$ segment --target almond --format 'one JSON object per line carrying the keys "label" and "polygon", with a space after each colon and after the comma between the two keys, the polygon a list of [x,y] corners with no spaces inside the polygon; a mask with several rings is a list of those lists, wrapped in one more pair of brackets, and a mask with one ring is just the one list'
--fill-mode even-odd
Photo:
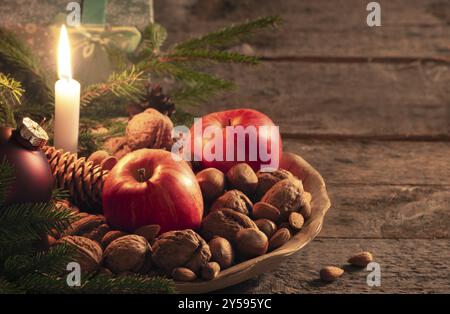
{"label": "almond", "polygon": [[253,207],[253,215],[255,219],[261,219],[263,218],[268,219],[274,221],[278,220],[278,219],[280,215],[280,211],[274,206],[268,203],[264,202],[257,202]]}
{"label": "almond", "polygon": [[349,263],[354,266],[362,267],[366,267],[369,263],[373,261],[373,255],[369,252],[362,252],[355,255],[348,259],[348,263]]}
{"label": "almond", "polygon": [[320,270],[320,277],[322,281],[327,282],[332,282],[343,275],[344,271],[344,270],[338,267],[332,266],[327,266]]}
{"label": "almond", "polygon": [[282,228],[278,230],[277,230],[273,236],[271,238],[269,242],[269,249],[272,250],[276,249],[280,247],[290,240],[291,236],[290,230],[286,228]]}
{"label": "almond", "polygon": [[156,238],[160,231],[160,226],[155,224],[151,225],[146,225],[139,228],[134,231],[134,234],[139,235],[143,237],[149,242]]}
{"label": "almond", "polygon": [[188,282],[195,280],[197,277],[197,276],[193,271],[188,268],[184,267],[176,267],[178,268],[174,268],[172,272],[172,277],[175,281],[179,281]]}

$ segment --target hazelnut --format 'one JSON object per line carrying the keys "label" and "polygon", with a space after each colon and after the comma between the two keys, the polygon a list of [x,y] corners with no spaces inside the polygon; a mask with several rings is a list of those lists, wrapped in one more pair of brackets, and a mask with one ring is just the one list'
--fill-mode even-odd
{"label": "hazelnut", "polygon": [[99,267],[102,259],[102,251],[101,247],[97,243],[90,239],[84,237],[78,236],[66,236],[57,241],[56,245],[63,244],[67,244],[75,249],[74,257],[75,261],[79,263],[83,273],[92,273],[96,271]]}
{"label": "hazelnut", "polygon": [[159,268],[163,270],[168,274],[172,273],[172,269],[179,267],[187,267],[196,273],[200,271],[201,267],[205,266],[209,261],[211,257],[211,252],[207,243],[196,233],[192,230],[188,229],[187,230],[177,231],[170,231],[162,234],[157,238],[153,244],[153,254],[152,259],[154,264]]}
{"label": "hazelnut", "polygon": [[115,231],[110,231],[105,234],[101,240],[101,244],[103,248],[105,248],[113,241],[119,238],[127,235],[127,233],[125,232],[114,230]]}
{"label": "hazelnut", "polygon": [[220,265],[216,262],[209,262],[206,266],[202,267],[201,272],[202,278],[203,278],[207,280],[211,280],[215,278],[219,274],[220,270]]}
{"label": "hazelnut", "polygon": [[228,208],[245,215],[249,215],[252,209],[253,205],[249,198],[245,194],[240,191],[236,190],[230,190],[218,198],[216,200],[210,208],[210,212],[211,212],[225,208]]}
{"label": "hazelnut", "polygon": [[274,233],[276,232],[277,228],[276,224],[272,221],[268,219],[266,219],[262,218],[264,219],[259,219],[255,221],[255,223],[262,232],[269,238],[271,238]]}
{"label": "hazelnut", "polygon": [[160,231],[160,227],[161,226],[153,224],[155,225],[146,225],[139,228],[134,231],[134,234],[139,235],[143,237],[149,242],[150,242],[156,238]]}
{"label": "hazelnut", "polygon": [[279,169],[274,171],[259,171],[256,173],[258,180],[258,184],[256,190],[256,199],[261,199],[266,192],[274,185],[280,181],[289,178],[293,178],[293,175],[288,171],[283,169]]}
{"label": "hazelnut", "polygon": [[253,228],[257,229],[256,224],[249,217],[245,215],[228,208],[223,209],[212,212],[205,217],[202,222],[201,234],[208,240],[215,236],[219,236],[224,238],[233,243],[235,242],[236,238],[236,234],[242,229],[249,228]]}
{"label": "hazelnut", "polygon": [[188,268],[184,267],[176,267],[178,268],[174,268],[171,275],[174,280],[176,281],[189,282],[194,280],[198,277],[197,276],[193,271]]}
{"label": "hazelnut", "polygon": [[210,248],[211,252],[211,260],[217,262],[220,266],[220,268],[225,269],[231,266],[234,262],[234,252],[233,248],[231,244],[227,239],[220,237],[215,237],[209,241],[208,244]]}
{"label": "hazelnut", "polygon": [[276,249],[280,247],[290,240],[291,236],[290,230],[286,228],[282,228],[278,230],[277,230],[274,235],[270,238],[269,245],[269,249],[272,250]]}
{"label": "hazelnut", "polygon": [[312,210],[311,205],[311,201],[312,197],[310,193],[306,192],[304,192],[301,196],[301,207],[300,212],[303,216],[305,220],[309,218],[311,215]]}
{"label": "hazelnut", "polygon": [[298,231],[303,227],[304,222],[304,218],[300,213],[296,212],[292,212],[289,216],[288,222],[289,220],[289,226],[295,230]]}
{"label": "hazelnut", "polygon": [[196,177],[203,195],[205,201],[209,203],[213,201],[223,194],[225,187],[225,177],[224,173],[219,170],[215,168],[207,168],[197,173]]}
{"label": "hazelnut", "polygon": [[302,203],[301,196],[304,192],[302,182],[297,179],[293,178],[291,179],[285,179],[277,183],[265,193],[261,200],[263,202],[271,204],[279,210],[281,214],[280,219],[287,219],[290,212],[297,211],[301,211]]}
{"label": "hazelnut", "polygon": [[229,169],[226,175],[230,187],[238,190],[249,196],[253,194],[258,184],[258,178],[252,168],[248,164],[244,163],[240,163],[235,165]]}
{"label": "hazelnut", "polygon": [[277,221],[279,219],[280,215],[280,211],[274,206],[268,203],[264,202],[259,202],[254,205],[253,210],[253,216],[255,219],[259,219],[264,218],[269,219],[273,221]]}
{"label": "hazelnut", "polygon": [[145,263],[148,256],[151,252],[151,248],[146,239],[137,235],[126,235],[115,240],[110,243],[105,250],[104,255],[104,265],[113,272],[117,274],[130,271],[133,272],[139,272],[141,268]]}
{"label": "hazelnut", "polygon": [[246,259],[256,257],[262,255],[266,253],[268,248],[268,239],[266,235],[262,231],[251,228],[243,229],[238,232],[236,238],[236,248],[239,256]]}

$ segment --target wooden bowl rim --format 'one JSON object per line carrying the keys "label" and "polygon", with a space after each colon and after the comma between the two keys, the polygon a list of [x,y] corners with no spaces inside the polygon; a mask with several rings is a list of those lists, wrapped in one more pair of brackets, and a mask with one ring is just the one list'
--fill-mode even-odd
{"label": "wooden bowl rim", "polygon": [[280,167],[291,172],[302,180],[306,192],[312,193],[312,213],[310,219],[307,220],[302,230],[281,247],[271,252],[255,258],[242,262],[222,271],[215,279],[209,281],[179,282],[175,282],[175,287],[178,292],[183,293],[205,293],[225,288],[242,282],[256,276],[277,266],[289,256],[300,250],[318,235],[322,228],[325,215],[331,206],[331,202],[327,193],[325,183],[320,173],[316,170],[305,160],[301,157],[292,153],[284,152],[281,162]]}

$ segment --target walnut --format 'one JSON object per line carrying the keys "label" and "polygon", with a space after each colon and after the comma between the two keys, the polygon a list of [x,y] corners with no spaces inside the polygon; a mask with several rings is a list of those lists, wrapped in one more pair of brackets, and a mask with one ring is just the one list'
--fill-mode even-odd
{"label": "walnut", "polygon": [[210,208],[210,212],[211,212],[225,208],[228,208],[245,215],[250,215],[253,205],[249,198],[245,194],[238,190],[230,190],[217,199]]}
{"label": "walnut", "polygon": [[90,273],[94,272],[99,268],[102,258],[102,248],[94,241],[84,237],[78,236],[66,236],[57,241],[56,245],[65,244],[69,245],[75,249],[75,255],[74,253],[75,262],[79,262],[82,273]]}
{"label": "walnut", "polygon": [[274,185],[280,181],[285,179],[292,178],[293,178],[293,175],[288,171],[283,169],[279,169],[277,170],[268,172],[258,171],[256,174],[258,178],[258,185],[256,189],[256,197],[258,200],[262,198],[265,193]]}
{"label": "walnut", "polygon": [[211,257],[211,253],[208,244],[204,241],[202,237],[190,229],[179,231],[171,231],[164,233],[157,238],[153,244],[153,254],[152,259],[154,264],[159,268],[163,270],[168,274],[172,273],[173,269],[180,267],[187,267],[195,273],[199,274],[200,269],[208,263]]}
{"label": "walnut", "polygon": [[137,235],[126,235],[115,240],[110,243],[105,250],[104,255],[104,266],[117,274],[130,271],[133,272],[140,272],[142,267],[146,264],[147,260],[151,254],[151,247],[145,238]]}
{"label": "walnut", "polygon": [[276,207],[280,212],[281,216],[281,220],[287,219],[290,212],[297,211],[297,212],[301,210],[303,204],[302,200],[303,188],[302,182],[297,179],[294,178],[290,179],[285,179],[276,183],[273,187],[269,189],[263,197],[261,201],[268,203]]}
{"label": "walnut", "polygon": [[126,135],[127,145],[131,150],[135,150],[143,148],[169,148],[172,144],[172,136],[173,124],[169,117],[162,114],[155,109],[149,108],[143,112],[134,116],[129,122],[126,131]]}
{"label": "walnut", "polygon": [[257,229],[256,224],[247,216],[243,214],[237,212],[231,209],[226,208],[209,213],[203,220],[202,225],[201,233],[208,241],[215,236],[223,237],[234,244],[236,239],[236,234],[242,229],[249,228],[253,228]]}

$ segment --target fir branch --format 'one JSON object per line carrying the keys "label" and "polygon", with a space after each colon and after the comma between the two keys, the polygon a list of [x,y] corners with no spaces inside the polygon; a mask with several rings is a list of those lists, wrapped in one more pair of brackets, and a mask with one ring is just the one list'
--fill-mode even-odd
{"label": "fir branch", "polygon": [[165,56],[161,59],[166,62],[201,62],[242,63],[254,65],[259,63],[259,58],[255,56],[249,56],[234,52],[214,50],[201,49],[195,50],[184,49],[180,50],[177,50]]}
{"label": "fir branch", "polygon": [[0,208],[1,208],[5,201],[15,179],[15,173],[14,168],[7,160],[5,156],[0,163]]}
{"label": "fir branch", "polygon": [[7,126],[15,127],[14,108],[15,110],[16,105],[21,103],[21,97],[24,91],[21,86],[21,83],[15,80],[7,75],[0,73],[0,124]]}
{"label": "fir branch", "polygon": [[5,279],[7,278],[0,277],[0,294],[15,294],[24,293],[27,292],[23,290],[13,283]]}
{"label": "fir branch", "polygon": [[81,99],[81,105],[86,106],[98,100],[99,98],[111,95],[121,98],[125,98],[131,101],[138,101],[141,96],[144,77],[144,72],[137,70],[134,66],[130,69],[119,73],[112,73],[105,83],[94,84],[86,88],[82,94]]}
{"label": "fir branch", "polygon": [[27,274],[38,272],[54,274],[61,274],[65,269],[66,265],[74,259],[75,253],[74,249],[68,245],[63,244],[54,246],[47,251],[35,254],[17,255],[9,256],[4,263],[3,274],[7,279],[13,281]]}
{"label": "fir branch", "polygon": [[50,103],[53,98],[52,86],[49,83],[44,72],[41,68],[37,60],[29,48],[12,32],[3,28],[0,28],[0,64],[7,65],[9,73],[14,73],[14,78],[23,82],[28,92],[37,91],[39,103]]}
{"label": "fir branch", "polygon": [[200,37],[191,39],[179,44],[174,47],[175,50],[210,49],[221,49],[230,47],[236,44],[244,38],[248,37],[258,31],[270,27],[275,27],[280,24],[281,20],[280,16],[267,16],[269,17],[264,17],[245,23],[226,27],[218,31],[209,33]]}
{"label": "fir branch", "polygon": [[0,214],[0,249],[7,247],[16,242],[38,240],[44,234],[48,234],[53,228],[61,232],[69,226],[74,217],[73,212],[69,209],[56,207],[53,201],[48,203],[24,204],[14,204],[7,207],[3,208]]}
{"label": "fir branch", "polygon": [[67,190],[59,188],[57,188],[52,191],[52,199],[55,200],[62,200],[66,199],[70,196],[70,192]]}
{"label": "fir branch", "polygon": [[20,278],[16,282],[17,285],[28,292],[33,293],[75,293],[79,294],[83,293],[94,294],[103,293],[101,294],[120,293],[146,294],[155,293],[175,293],[173,281],[158,277],[150,277],[135,275],[116,277],[112,277],[99,275],[89,279],[82,284],[81,287],[69,287],[63,278],[45,274],[38,273],[34,274],[29,274]]}

